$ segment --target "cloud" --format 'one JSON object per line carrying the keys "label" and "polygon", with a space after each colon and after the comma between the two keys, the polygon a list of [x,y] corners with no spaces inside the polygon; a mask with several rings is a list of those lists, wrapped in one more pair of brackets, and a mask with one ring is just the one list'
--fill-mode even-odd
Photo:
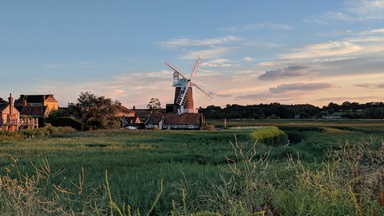
{"label": "cloud", "polygon": [[383,19],[384,17],[384,1],[382,0],[359,0],[357,1],[352,1],[348,2],[346,10],[347,11],[358,16],[359,19]]}
{"label": "cloud", "polygon": [[286,61],[284,60],[277,60],[273,61],[266,61],[258,63],[258,66],[262,66],[270,67],[274,66],[273,67],[282,65],[286,64]]}
{"label": "cloud", "polygon": [[373,35],[384,34],[384,30],[383,28],[379,28],[377,29],[372,29],[360,32],[359,35],[364,36]]}
{"label": "cloud", "polygon": [[215,47],[208,49],[189,52],[181,56],[180,55],[180,59],[195,59],[197,55],[201,57],[203,59],[210,59],[219,58],[225,55],[231,51],[231,48],[227,47]]}
{"label": "cloud", "polygon": [[281,55],[282,59],[294,59],[313,58],[317,58],[327,56],[333,56],[349,54],[353,53],[362,49],[359,45],[350,42],[342,41],[331,41],[329,42],[321,43],[317,44],[309,45],[295,52],[290,53]]}
{"label": "cloud", "polygon": [[379,89],[384,88],[384,82],[379,82],[377,83],[371,83],[357,84],[354,86],[365,88],[375,88]]}
{"label": "cloud", "polygon": [[289,26],[284,24],[270,23],[254,23],[252,24],[247,24],[240,26],[231,26],[219,28],[220,30],[232,32],[247,31],[255,31],[263,29],[276,30],[289,30],[293,28]]}
{"label": "cloud", "polygon": [[361,22],[367,20],[377,20],[384,19],[384,0],[356,0],[354,1],[348,1],[343,8],[339,11],[327,11],[321,14],[313,15],[304,21],[306,21],[321,24],[328,24],[340,21],[341,22]]}
{"label": "cloud", "polygon": [[233,95],[227,94],[214,94],[215,97],[226,98],[230,97]]}
{"label": "cloud", "polygon": [[319,14],[310,16],[310,17],[304,20],[305,21],[311,23],[313,23],[325,25],[332,23],[334,21],[342,21],[346,22],[349,21],[353,21],[357,20],[357,18],[350,14],[344,12],[336,11],[326,11],[326,12]]}
{"label": "cloud", "polygon": [[68,68],[72,69],[77,68],[93,68],[94,66],[95,65],[91,62],[85,61],[74,64],[48,64],[44,65],[44,67],[53,69],[64,68]]}
{"label": "cloud", "polygon": [[240,38],[233,36],[226,36],[226,37],[198,40],[194,40],[185,38],[177,39],[166,41],[160,42],[157,44],[161,47],[168,49],[175,49],[181,47],[200,46],[210,46],[215,45],[226,44],[231,42],[240,40]]}
{"label": "cloud", "polygon": [[254,59],[250,57],[245,57],[241,60],[246,61],[253,61]]}
{"label": "cloud", "polygon": [[294,83],[292,84],[283,84],[273,88],[270,88],[269,91],[273,94],[278,94],[295,92],[304,91],[314,91],[332,88],[336,87],[332,84],[326,83]]}
{"label": "cloud", "polygon": [[381,99],[381,97],[373,96],[364,96],[360,97],[330,97],[320,98],[315,101],[324,102],[329,102],[338,103],[340,104],[346,101],[352,102],[356,102],[365,103],[371,101],[380,101]]}
{"label": "cloud", "polygon": [[214,67],[227,67],[234,66],[228,62],[230,62],[230,60],[229,59],[217,58],[219,59],[214,59],[210,61],[206,62],[202,62],[201,66]]}
{"label": "cloud", "polygon": [[234,99],[237,100],[255,100],[262,101],[260,100],[270,99],[271,97],[272,96],[268,93],[258,93],[254,94],[249,94],[236,96]]}
{"label": "cloud", "polygon": [[293,77],[309,75],[310,73],[304,69],[306,69],[306,67],[297,65],[291,65],[289,66],[281,69],[271,70],[267,71],[258,77],[259,80],[275,80],[287,77]]}

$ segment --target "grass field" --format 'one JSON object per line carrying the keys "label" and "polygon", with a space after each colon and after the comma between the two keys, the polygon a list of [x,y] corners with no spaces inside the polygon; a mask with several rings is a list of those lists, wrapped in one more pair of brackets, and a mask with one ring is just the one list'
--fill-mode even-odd
{"label": "grass field", "polygon": [[[340,149],[340,144],[351,143],[368,143],[379,150],[384,136],[384,121],[358,121],[335,120],[319,121],[307,120],[240,120],[236,121],[227,121],[227,127],[243,126],[243,129],[229,129],[214,131],[171,131],[149,130],[124,130],[77,132],[59,134],[44,138],[35,137],[17,141],[0,141],[0,160],[1,168],[0,175],[25,179],[26,175],[30,176],[37,175],[36,169],[49,174],[49,183],[74,194],[87,194],[87,196],[76,198],[86,200],[96,196],[98,201],[91,205],[100,205],[97,209],[102,216],[108,212],[108,196],[106,188],[106,171],[111,194],[118,207],[128,212],[127,205],[131,206],[133,212],[144,214],[151,208],[159,194],[162,185],[163,191],[151,214],[162,215],[171,212],[178,214],[209,211],[210,212],[239,212],[244,206],[238,203],[226,203],[232,210],[225,210],[223,202],[230,202],[217,199],[231,192],[222,179],[241,178],[251,178],[252,182],[256,181],[251,173],[242,170],[246,175],[238,175],[237,169],[248,167],[235,144],[244,145],[244,149],[253,149],[254,142],[250,135],[259,126],[276,126],[288,134],[290,141],[289,145],[271,146],[256,142],[254,155],[255,163],[264,166],[266,162],[275,165],[269,174],[261,174],[263,169],[259,170],[258,177],[266,175],[277,184],[297,172],[298,166],[291,170],[287,168],[287,155],[291,155],[290,161],[300,159],[300,164],[307,164],[311,167],[316,167],[329,156],[324,153],[331,149]],[[264,209],[274,209],[266,206],[251,207],[247,206],[247,212],[259,212]],[[240,163],[235,169],[227,164],[229,159]],[[274,191],[277,200],[287,197],[279,194],[282,190]],[[264,191],[268,191],[270,185],[259,185]],[[223,125],[222,121],[211,122],[218,127]],[[70,210],[81,212],[81,205]],[[260,162],[258,158],[264,158],[268,154],[268,160]],[[46,196],[56,197],[47,191]],[[247,179],[242,187],[247,188]],[[248,153],[244,153],[244,157],[249,157]],[[256,200],[249,195],[250,200]]]}

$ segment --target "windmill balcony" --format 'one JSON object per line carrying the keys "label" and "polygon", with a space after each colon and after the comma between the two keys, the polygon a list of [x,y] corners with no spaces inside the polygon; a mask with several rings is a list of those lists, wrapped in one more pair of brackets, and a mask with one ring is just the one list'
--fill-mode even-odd
{"label": "windmill balcony", "polygon": [[183,110],[179,110],[178,114],[187,113],[197,113],[197,110],[195,109],[181,109]]}

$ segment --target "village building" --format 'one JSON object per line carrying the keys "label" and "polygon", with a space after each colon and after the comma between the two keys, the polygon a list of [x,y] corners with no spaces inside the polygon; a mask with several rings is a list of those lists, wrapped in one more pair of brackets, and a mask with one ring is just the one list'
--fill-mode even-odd
{"label": "village building", "polygon": [[19,110],[21,116],[37,118],[40,126],[44,126],[45,124],[46,119],[48,118],[50,113],[54,110],[55,110],[59,109],[58,102],[54,97],[54,95],[50,94],[46,94],[48,95],[20,95],[20,99],[15,100],[14,106]]}
{"label": "village building", "polygon": [[51,93],[47,95],[20,95],[20,98],[16,100],[15,101],[15,107],[37,106],[45,106],[50,110],[55,110],[59,108],[58,103],[58,102]]}
{"label": "village building", "polygon": [[33,118],[20,118],[21,115],[19,111],[14,105],[13,98],[11,94],[9,98],[8,103],[6,103],[0,104],[0,130],[11,131],[15,131],[19,129],[28,128],[33,128],[38,127],[38,120]]}
{"label": "village building", "polygon": [[162,113],[152,113],[152,115],[150,115],[145,123],[145,129],[161,129],[163,128],[164,118],[164,114]]}
{"label": "village building", "polygon": [[122,120],[122,125],[124,128],[131,129],[140,129],[144,128],[144,124],[141,121],[139,117],[135,116],[133,117],[124,117]]}
{"label": "village building", "polygon": [[121,118],[121,125],[123,128],[134,129],[140,129],[144,127],[144,125],[138,116],[136,116],[136,112],[123,106],[124,105],[119,104],[119,109],[117,113],[117,116]]}
{"label": "village building", "polygon": [[147,122],[147,121],[150,117],[152,115],[152,111],[148,109],[136,109],[134,106],[133,111],[135,112],[135,116],[139,117],[140,121],[143,122]]}
{"label": "village building", "polygon": [[133,117],[135,116],[135,112],[133,110],[129,109],[121,104],[120,102],[119,104],[119,108],[116,115],[120,117]]}
{"label": "village building", "polygon": [[201,128],[205,123],[204,121],[204,117],[202,113],[186,113],[180,114],[168,113],[162,114],[164,113],[153,113],[145,124],[145,128],[148,129],[162,129],[175,130],[179,129],[186,130],[197,130]]}
{"label": "village building", "polygon": [[1,114],[0,124],[1,130],[10,131],[16,131],[18,128],[18,122],[20,118],[20,115],[18,110],[14,107],[13,102],[13,98],[11,94],[10,93],[9,102],[10,103],[0,104],[0,116]]}
{"label": "village building", "polygon": [[185,113],[177,115],[170,113],[166,114],[164,120],[163,126],[162,124],[163,129],[183,129],[196,130],[200,129],[204,122],[203,114],[201,113]]}

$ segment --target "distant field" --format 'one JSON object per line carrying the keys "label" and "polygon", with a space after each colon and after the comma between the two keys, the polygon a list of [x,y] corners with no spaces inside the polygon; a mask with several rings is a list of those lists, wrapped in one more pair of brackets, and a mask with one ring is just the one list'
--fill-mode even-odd
{"label": "distant field", "polygon": [[[149,209],[155,200],[160,187],[160,180],[164,181],[164,192],[156,206],[156,211],[164,213],[172,209],[172,200],[178,201],[182,200],[180,185],[188,187],[189,209],[199,208],[200,202],[198,198],[203,193],[212,189],[211,182],[220,182],[220,175],[226,175],[218,166],[227,166],[227,158],[235,158],[235,154],[230,142],[236,143],[235,134],[239,142],[250,148],[254,143],[250,137],[250,133],[258,128],[230,129],[214,131],[174,131],[152,130],[124,130],[102,131],[76,132],[43,139],[29,139],[21,141],[0,142],[0,163],[2,167],[10,166],[13,158],[17,158],[19,167],[26,172],[34,173],[30,163],[41,164],[44,158],[48,161],[52,170],[58,170],[63,166],[64,172],[53,181],[60,182],[65,178],[78,180],[82,167],[85,171],[85,184],[105,185],[105,171],[107,171],[112,194],[118,204],[128,203],[135,209],[145,210]],[[269,151],[269,160],[284,164],[288,155],[300,155],[300,159],[307,163],[321,162],[325,157],[325,151],[331,148],[337,148],[338,143],[357,142],[368,140],[380,145],[384,136],[384,121],[348,120],[227,120],[227,127],[249,127],[273,125],[278,127],[287,133],[292,140],[289,144],[277,147],[271,147],[260,143],[256,145],[257,157],[261,157]],[[223,127],[223,121],[208,121],[218,127]],[[2,169],[0,174],[4,175],[6,170]]]}

